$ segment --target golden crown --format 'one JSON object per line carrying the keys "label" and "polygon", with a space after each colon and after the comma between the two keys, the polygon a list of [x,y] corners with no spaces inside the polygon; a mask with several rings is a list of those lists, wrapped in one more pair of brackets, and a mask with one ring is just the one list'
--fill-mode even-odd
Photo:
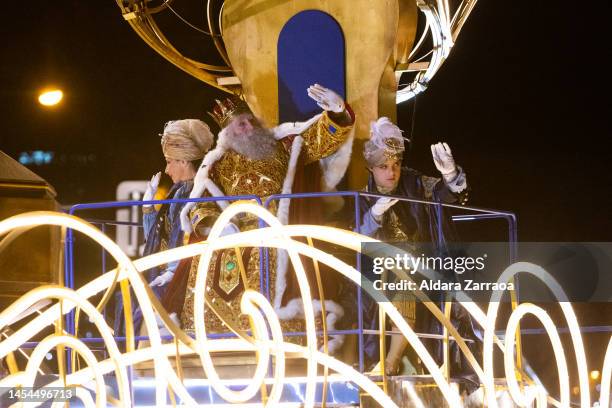
{"label": "golden crown", "polygon": [[222,101],[215,99],[215,105],[212,111],[208,113],[220,127],[222,129],[226,127],[232,118],[245,113],[252,113],[248,105],[242,100],[237,97],[227,98]]}
{"label": "golden crown", "polygon": [[386,159],[395,159],[401,161],[403,157],[404,147],[400,140],[392,138],[387,138],[384,143],[385,147],[383,154]]}

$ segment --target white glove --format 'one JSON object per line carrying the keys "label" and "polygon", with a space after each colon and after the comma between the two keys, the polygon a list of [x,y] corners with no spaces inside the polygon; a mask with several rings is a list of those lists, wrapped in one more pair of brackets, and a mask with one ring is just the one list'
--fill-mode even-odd
{"label": "white glove", "polygon": [[[202,164],[197,170],[196,174],[193,180],[193,187],[190,194],[189,198],[197,198],[202,197],[205,190],[205,181],[207,180],[208,176],[204,166]],[[190,211],[196,206],[196,202],[187,202],[183,207],[180,214],[181,229],[186,233],[192,233],[192,227],[190,219]]]}
{"label": "white glove", "polygon": [[431,150],[434,162],[434,163],[437,168],[448,182],[448,179],[452,180],[456,175],[457,170],[456,165],[449,146],[445,143],[438,143],[431,146]]}
{"label": "white glove", "polygon": [[196,203],[194,202],[189,202],[184,205],[184,206],[181,211],[180,216],[181,229],[186,233],[191,233],[192,231],[192,227],[190,217],[190,212],[193,207],[195,207]]}
{"label": "white glove", "polygon": [[336,113],[340,113],[344,112],[345,108],[345,104],[343,99],[337,94],[333,91],[322,86],[318,84],[314,84],[307,89],[308,96],[312,98],[316,102],[318,106],[327,111],[331,111]]}
{"label": "white glove", "polygon": [[169,282],[171,281],[174,275],[175,274],[171,271],[165,271],[165,272],[155,278],[150,284],[151,287],[160,286],[158,287],[164,286]]}
{"label": "white glove", "polygon": [[237,233],[241,232],[240,231],[239,228],[233,223],[231,222],[226,225],[225,226],[220,234],[220,237]]}
{"label": "white glove", "polygon": [[143,196],[143,201],[148,201],[153,200],[158,188],[159,183],[161,176],[161,172],[157,172],[159,173],[154,174],[151,179],[147,186],[146,190]]}
{"label": "white glove", "polygon": [[376,220],[380,222],[384,213],[399,200],[387,197],[380,197],[372,207],[370,211],[372,215]]}

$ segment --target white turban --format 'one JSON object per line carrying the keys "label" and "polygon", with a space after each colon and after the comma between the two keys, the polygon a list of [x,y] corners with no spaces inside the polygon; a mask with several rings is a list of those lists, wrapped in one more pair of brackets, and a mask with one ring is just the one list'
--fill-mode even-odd
{"label": "white turban", "polygon": [[170,121],[166,123],[161,139],[161,143],[164,156],[170,159],[190,161],[202,159],[212,145],[214,137],[207,124],[200,120],[196,119],[183,119],[185,120]]}
{"label": "white turban", "polygon": [[404,138],[401,130],[386,117],[382,117],[370,124],[370,140],[364,144],[364,157],[369,166],[372,167],[380,165],[390,158],[394,158],[401,160],[404,150]]}

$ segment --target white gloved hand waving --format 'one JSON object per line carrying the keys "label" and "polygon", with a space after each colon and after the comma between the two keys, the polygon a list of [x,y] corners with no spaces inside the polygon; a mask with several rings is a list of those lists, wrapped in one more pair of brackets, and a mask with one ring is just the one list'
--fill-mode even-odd
{"label": "white gloved hand waving", "polygon": [[159,173],[154,174],[151,179],[149,183],[148,182],[147,187],[143,196],[143,201],[148,201],[153,200],[158,188],[160,179],[161,177],[161,172],[157,172]]}
{"label": "white gloved hand waving", "polygon": [[160,286],[158,287],[164,286],[169,282],[171,281],[174,275],[175,274],[171,271],[168,271],[168,270],[156,277],[150,284],[151,287]]}
{"label": "white gloved hand waving", "polygon": [[318,106],[327,111],[331,111],[336,113],[340,113],[344,112],[345,108],[345,104],[343,98],[339,95],[333,91],[322,86],[318,84],[314,84],[307,89],[308,96],[312,98],[316,102]]}
{"label": "white gloved hand waving", "polygon": [[392,206],[397,203],[398,199],[387,197],[381,197],[375,203],[370,210],[372,215],[376,220],[380,222],[384,213]]}
{"label": "white gloved hand waving", "polygon": [[452,153],[449,147],[446,143],[438,143],[431,146],[431,150],[434,163],[436,167],[444,177],[445,179],[452,178],[456,175],[457,169]]}

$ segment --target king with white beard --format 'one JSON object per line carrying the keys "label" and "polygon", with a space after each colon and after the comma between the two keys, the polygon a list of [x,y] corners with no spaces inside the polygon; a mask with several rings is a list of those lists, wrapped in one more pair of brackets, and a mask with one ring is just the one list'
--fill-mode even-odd
{"label": "king with white beard", "polygon": [[[341,180],[349,163],[352,146],[354,114],[342,98],[331,90],[316,84],[308,88],[307,93],[324,111],[305,122],[284,123],[272,129],[265,128],[243,101],[236,99],[219,100],[211,115],[221,127],[216,147],[205,156],[195,178],[191,197],[213,196],[258,195],[263,201],[271,195],[304,192],[332,191]],[[250,329],[248,319],[240,313],[240,299],[245,288],[258,290],[260,286],[259,248],[241,248],[240,251],[229,249],[215,252],[208,272],[206,297],[215,310],[206,312],[205,319],[208,332],[227,332],[227,324],[242,330]],[[271,251],[269,267],[271,301],[281,321],[284,331],[304,331],[300,295],[293,271],[289,268],[286,251]],[[200,239],[205,239],[214,221],[229,202],[220,201],[186,205],[182,213],[183,229]],[[189,270],[177,274],[169,289],[185,293],[182,310],[177,310],[181,302],[174,301],[169,311],[181,312],[181,323],[184,329],[193,331],[193,291],[198,262],[193,262]],[[300,200],[294,200],[290,208],[288,199],[282,199],[270,207],[282,223],[320,223],[325,209],[313,207],[313,200],[308,201],[308,214],[300,206]],[[320,267],[325,284],[325,306],[328,329],[333,331],[335,323],[343,314],[342,307],[333,300],[337,289],[337,277]],[[257,217],[246,215],[225,227],[223,234],[249,230],[259,227]],[[329,341],[330,353],[342,345],[342,337],[336,336]],[[316,282],[312,279],[313,296],[318,299]],[[241,270],[243,265],[248,282],[243,282]],[[315,301],[316,307],[320,310],[320,301]],[[307,268],[312,262],[303,262]]]}

